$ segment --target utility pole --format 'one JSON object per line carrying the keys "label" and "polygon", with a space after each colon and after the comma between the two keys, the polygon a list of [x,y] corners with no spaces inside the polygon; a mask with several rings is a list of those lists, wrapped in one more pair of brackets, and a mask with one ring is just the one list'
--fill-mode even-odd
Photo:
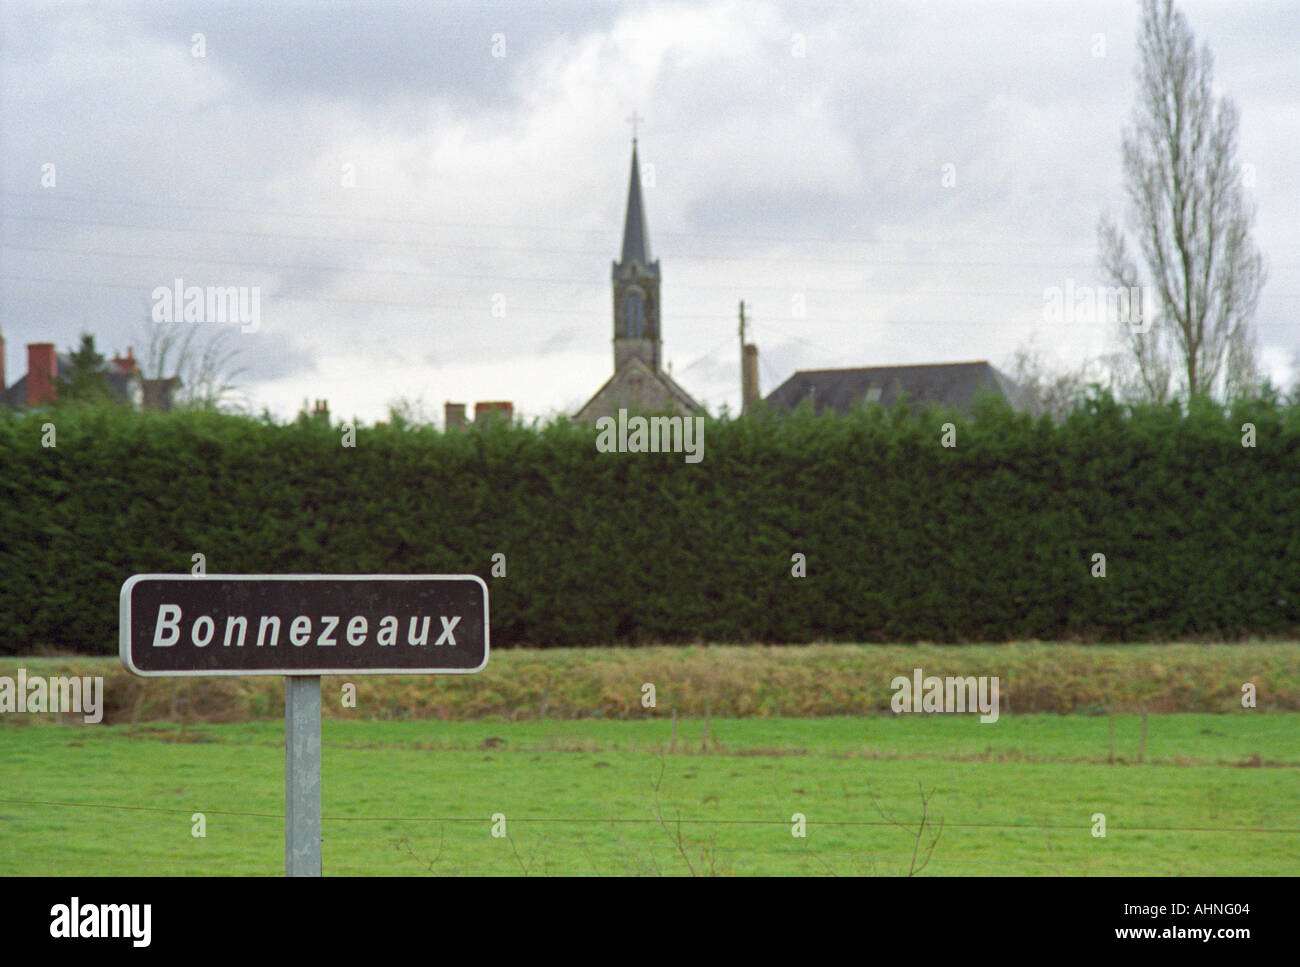
{"label": "utility pole", "polygon": [[742,415],[745,410],[745,399],[746,383],[745,368],[746,364],[745,357],[745,307],[743,299],[739,304],[739,323],[741,375],[742,400],[741,409]]}

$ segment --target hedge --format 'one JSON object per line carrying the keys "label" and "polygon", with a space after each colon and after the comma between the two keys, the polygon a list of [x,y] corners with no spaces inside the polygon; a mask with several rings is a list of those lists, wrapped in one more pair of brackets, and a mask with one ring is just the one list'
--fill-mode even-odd
{"label": "hedge", "polygon": [[[987,402],[969,416],[871,406],[850,416],[768,415],[706,422],[704,461],[688,464],[679,453],[598,453],[593,429],[562,420],[540,427],[494,425],[452,433],[404,425],[360,427],[350,448],[339,429],[307,418],[292,424],[210,413],[135,413],[110,407],[0,415],[0,655],[53,647],[100,654],[116,651],[117,592],[126,576],[142,572],[187,573],[200,552],[210,573],[477,573],[490,583],[493,647],[712,642],[1114,640],[1294,635],[1300,625],[1300,407],[1271,402],[1127,409],[1103,397],[1056,424]],[[955,423],[956,447],[940,445],[947,421]],[[1255,424],[1256,447],[1241,445],[1246,421]],[[793,554],[806,557],[806,577],[792,576]],[[55,424],[56,446],[42,446],[44,424]],[[491,574],[495,554],[504,554],[506,576]],[[1094,554],[1105,554],[1105,577],[1094,577]]]}

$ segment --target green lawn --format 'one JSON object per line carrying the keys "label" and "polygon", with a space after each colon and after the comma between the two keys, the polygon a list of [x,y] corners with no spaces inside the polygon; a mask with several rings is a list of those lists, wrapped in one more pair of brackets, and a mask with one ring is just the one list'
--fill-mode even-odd
{"label": "green lawn", "polygon": [[[1141,718],[1116,716],[1113,750],[1106,716],[1007,715],[987,726],[968,716],[712,719],[706,741],[703,720],[682,720],[675,749],[670,752],[672,725],[663,715],[644,721],[326,721],[324,727],[324,871],[340,874],[907,874],[924,792],[938,839],[925,874],[1299,874],[1300,870],[1300,713],[1241,712],[1150,716],[1143,763],[1137,763]],[[127,809],[0,802],[0,874],[281,874],[283,867],[283,723],[82,727],[33,723],[11,716],[0,730],[0,799],[140,807]],[[207,838],[191,837],[191,813],[206,813]],[[807,838],[791,836],[791,815],[807,816]],[[1107,837],[1090,834],[1095,812],[1106,815]],[[506,838],[491,836],[494,813],[506,815]]]}

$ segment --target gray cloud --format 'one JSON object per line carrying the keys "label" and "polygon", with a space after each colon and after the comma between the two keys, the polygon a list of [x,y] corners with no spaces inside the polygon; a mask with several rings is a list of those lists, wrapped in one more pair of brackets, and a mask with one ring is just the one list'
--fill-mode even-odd
{"label": "gray cloud", "polygon": [[612,4],[558,3],[543,6],[504,2],[432,4],[420,2],[311,4],[190,2],[142,7],[136,27],[160,41],[189,47],[192,34],[204,32],[209,57],[230,77],[254,89],[254,96],[299,102],[303,99],[344,102],[419,124],[418,108],[429,97],[445,98],[458,109],[510,106],[526,93],[528,72],[539,51],[561,34],[606,29],[620,11]]}
{"label": "gray cloud", "polygon": [[[152,286],[174,277],[263,287],[265,326],[246,351],[251,394],[284,414],[306,395],[373,419],[394,396],[507,399],[537,414],[584,401],[609,375],[609,261],[615,256],[626,189],[628,112],[643,113],[641,157],[657,176],[645,193],[652,240],[664,272],[665,349],[683,386],[703,398],[737,401],[735,302],[747,299],[762,352],[764,386],[797,368],[1003,357],[1033,333],[1066,359],[1104,349],[1103,333],[1043,326],[1042,289],[1093,276],[1096,216],[1122,208],[1118,143],[1133,100],[1135,3],[700,3],[594,3],[7,5],[0,7],[0,242],[0,321],[9,344],[7,379],[22,372],[24,342],[71,344],[87,329],[108,349],[132,343]],[[1258,238],[1272,269],[1257,316],[1261,345],[1277,359],[1300,347],[1294,316],[1300,289],[1293,172],[1300,163],[1297,47],[1300,11],[1293,3],[1181,4],[1216,56],[1216,78],[1242,108],[1242,159],[1257,167]],[[505,33],[508,57],[491,58],[492,33]],[[40,188],[43,164],[57,165],[58,187]],[[190,57],[192,33],[206,34],[207,57]],[[1093,34],[1106,35],[1106,58],[1091,56]],[[941,165],[955,164],[957,185],[941,186]],[[794,291],[806,295],[807,313],[791,312]],[[341,184],[343,165],[355,171],[355,188]]]}

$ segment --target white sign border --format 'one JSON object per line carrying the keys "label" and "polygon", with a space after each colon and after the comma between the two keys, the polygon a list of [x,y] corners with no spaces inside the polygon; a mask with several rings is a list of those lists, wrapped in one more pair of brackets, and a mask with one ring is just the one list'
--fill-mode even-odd
{"label": "white sign border", "polygon": [[[123,666],[134,675],[145,678],[178,677],[313,676],[391,675],[472,674],[482,671],[488,664],[490,652],[489,611],[489,588],[478,575],[466,574],[207,574],[202,575],[150,573],[133,575],[124,582],[119,595],[119,658]],[[131,621],[130,594],[135,584],[147,580],[168,580],[180,582],[199,582],[207,580],[243,581],[378,580],[405,581],[428,580],[453,580],[472,581],[479,584],[483,592],[484,653],[482,663],[475,668],[453,669],[398,668],[294,669],[142,671],[131,662],[130,647]]]}

